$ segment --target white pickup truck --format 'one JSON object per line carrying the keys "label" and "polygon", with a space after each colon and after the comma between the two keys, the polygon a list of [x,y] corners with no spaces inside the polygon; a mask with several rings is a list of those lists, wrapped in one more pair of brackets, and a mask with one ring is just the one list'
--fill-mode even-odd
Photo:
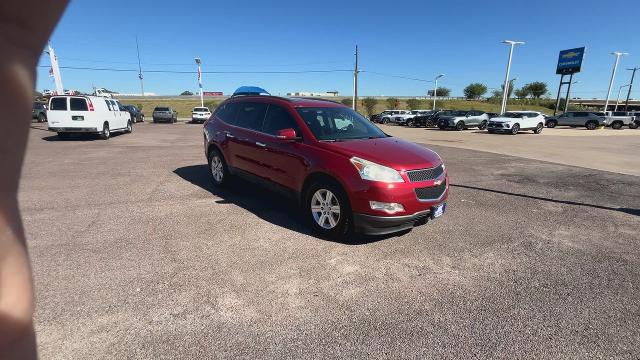
{"label": "white pickup truck", "polygon": [[112,132],[122,132],[131,133],[133,129],[131,117],[130,113],[116,100],[93,96],[53,96],[50,100],[47,112],[48,126],[49,130],[57,133],[59,138],[64,139],[68,138],[70,133],[88,133],[99,134],[104,140],[109,139]]}
{"label": "white pickup truck", "polygon": [[606,125],[614,129],[620,129],[624,126],[628,126],[630,128],[634,128],[635,123],[634,122],[634,117],[629,115],[627,112],[613,111],[614,112],[609,111],[605,112]]}

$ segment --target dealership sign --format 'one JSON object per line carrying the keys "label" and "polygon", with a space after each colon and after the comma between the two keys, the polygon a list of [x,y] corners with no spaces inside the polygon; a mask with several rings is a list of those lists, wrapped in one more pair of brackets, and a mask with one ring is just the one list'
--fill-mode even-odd
{"label": "dealership sign", "polygon": [[209,92],[205,91],[204,93],[203,91],[203,96],[223,96],[223,92]]}
{"label": "dealership sign", "polygon": [[572,74],[580,72],[584,54],[585,47],[580,47],[582,48],[577,48],[560,51],[559,56],[557,67],[556,74]]}

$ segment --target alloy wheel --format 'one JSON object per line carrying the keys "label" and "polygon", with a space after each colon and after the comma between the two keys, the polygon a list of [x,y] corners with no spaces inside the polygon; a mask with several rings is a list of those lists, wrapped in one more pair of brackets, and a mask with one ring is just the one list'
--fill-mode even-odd
{"label": "alloy wheel", "polygon": [[340,204],[337,197],[329,190],[325,189],[318,189],[312,197],[310,205],[312,215],[317,225],[325,229],[330,230],[337,226],[340,220],[340,215],[341,211]]}
{"label": "alloy wheel", "polygon": [[215,155],[211,158],[211,163],[210,167],[212,175],[214,179],[217,183],[221,183],[224,177],[224,170],[222,161],[219,156]]}

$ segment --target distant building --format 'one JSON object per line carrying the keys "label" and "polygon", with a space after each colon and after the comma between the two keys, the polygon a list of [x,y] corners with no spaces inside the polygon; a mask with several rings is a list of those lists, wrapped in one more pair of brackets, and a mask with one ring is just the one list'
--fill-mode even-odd
{"label": "distant building", "polygon": [[298,97],[337,97],[339,93],[338,91],[329,91],[325,92],[297,92],[287,93],[287,96]]}

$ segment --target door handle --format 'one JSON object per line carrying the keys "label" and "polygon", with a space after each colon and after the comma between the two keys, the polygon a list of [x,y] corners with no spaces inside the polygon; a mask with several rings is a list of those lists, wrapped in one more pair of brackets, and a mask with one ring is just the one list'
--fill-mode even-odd
{"label": "door handle", "polygon": [[230,133],[230,132],[226,132],[224,133],[227,138],[231,138],[232,139],[236,137],[234,136]]}
{"label": "door handle", "polygon": [[259,142],[255,142],[256,145],[260,147],[266,147],[266,144],[264,143]]}

